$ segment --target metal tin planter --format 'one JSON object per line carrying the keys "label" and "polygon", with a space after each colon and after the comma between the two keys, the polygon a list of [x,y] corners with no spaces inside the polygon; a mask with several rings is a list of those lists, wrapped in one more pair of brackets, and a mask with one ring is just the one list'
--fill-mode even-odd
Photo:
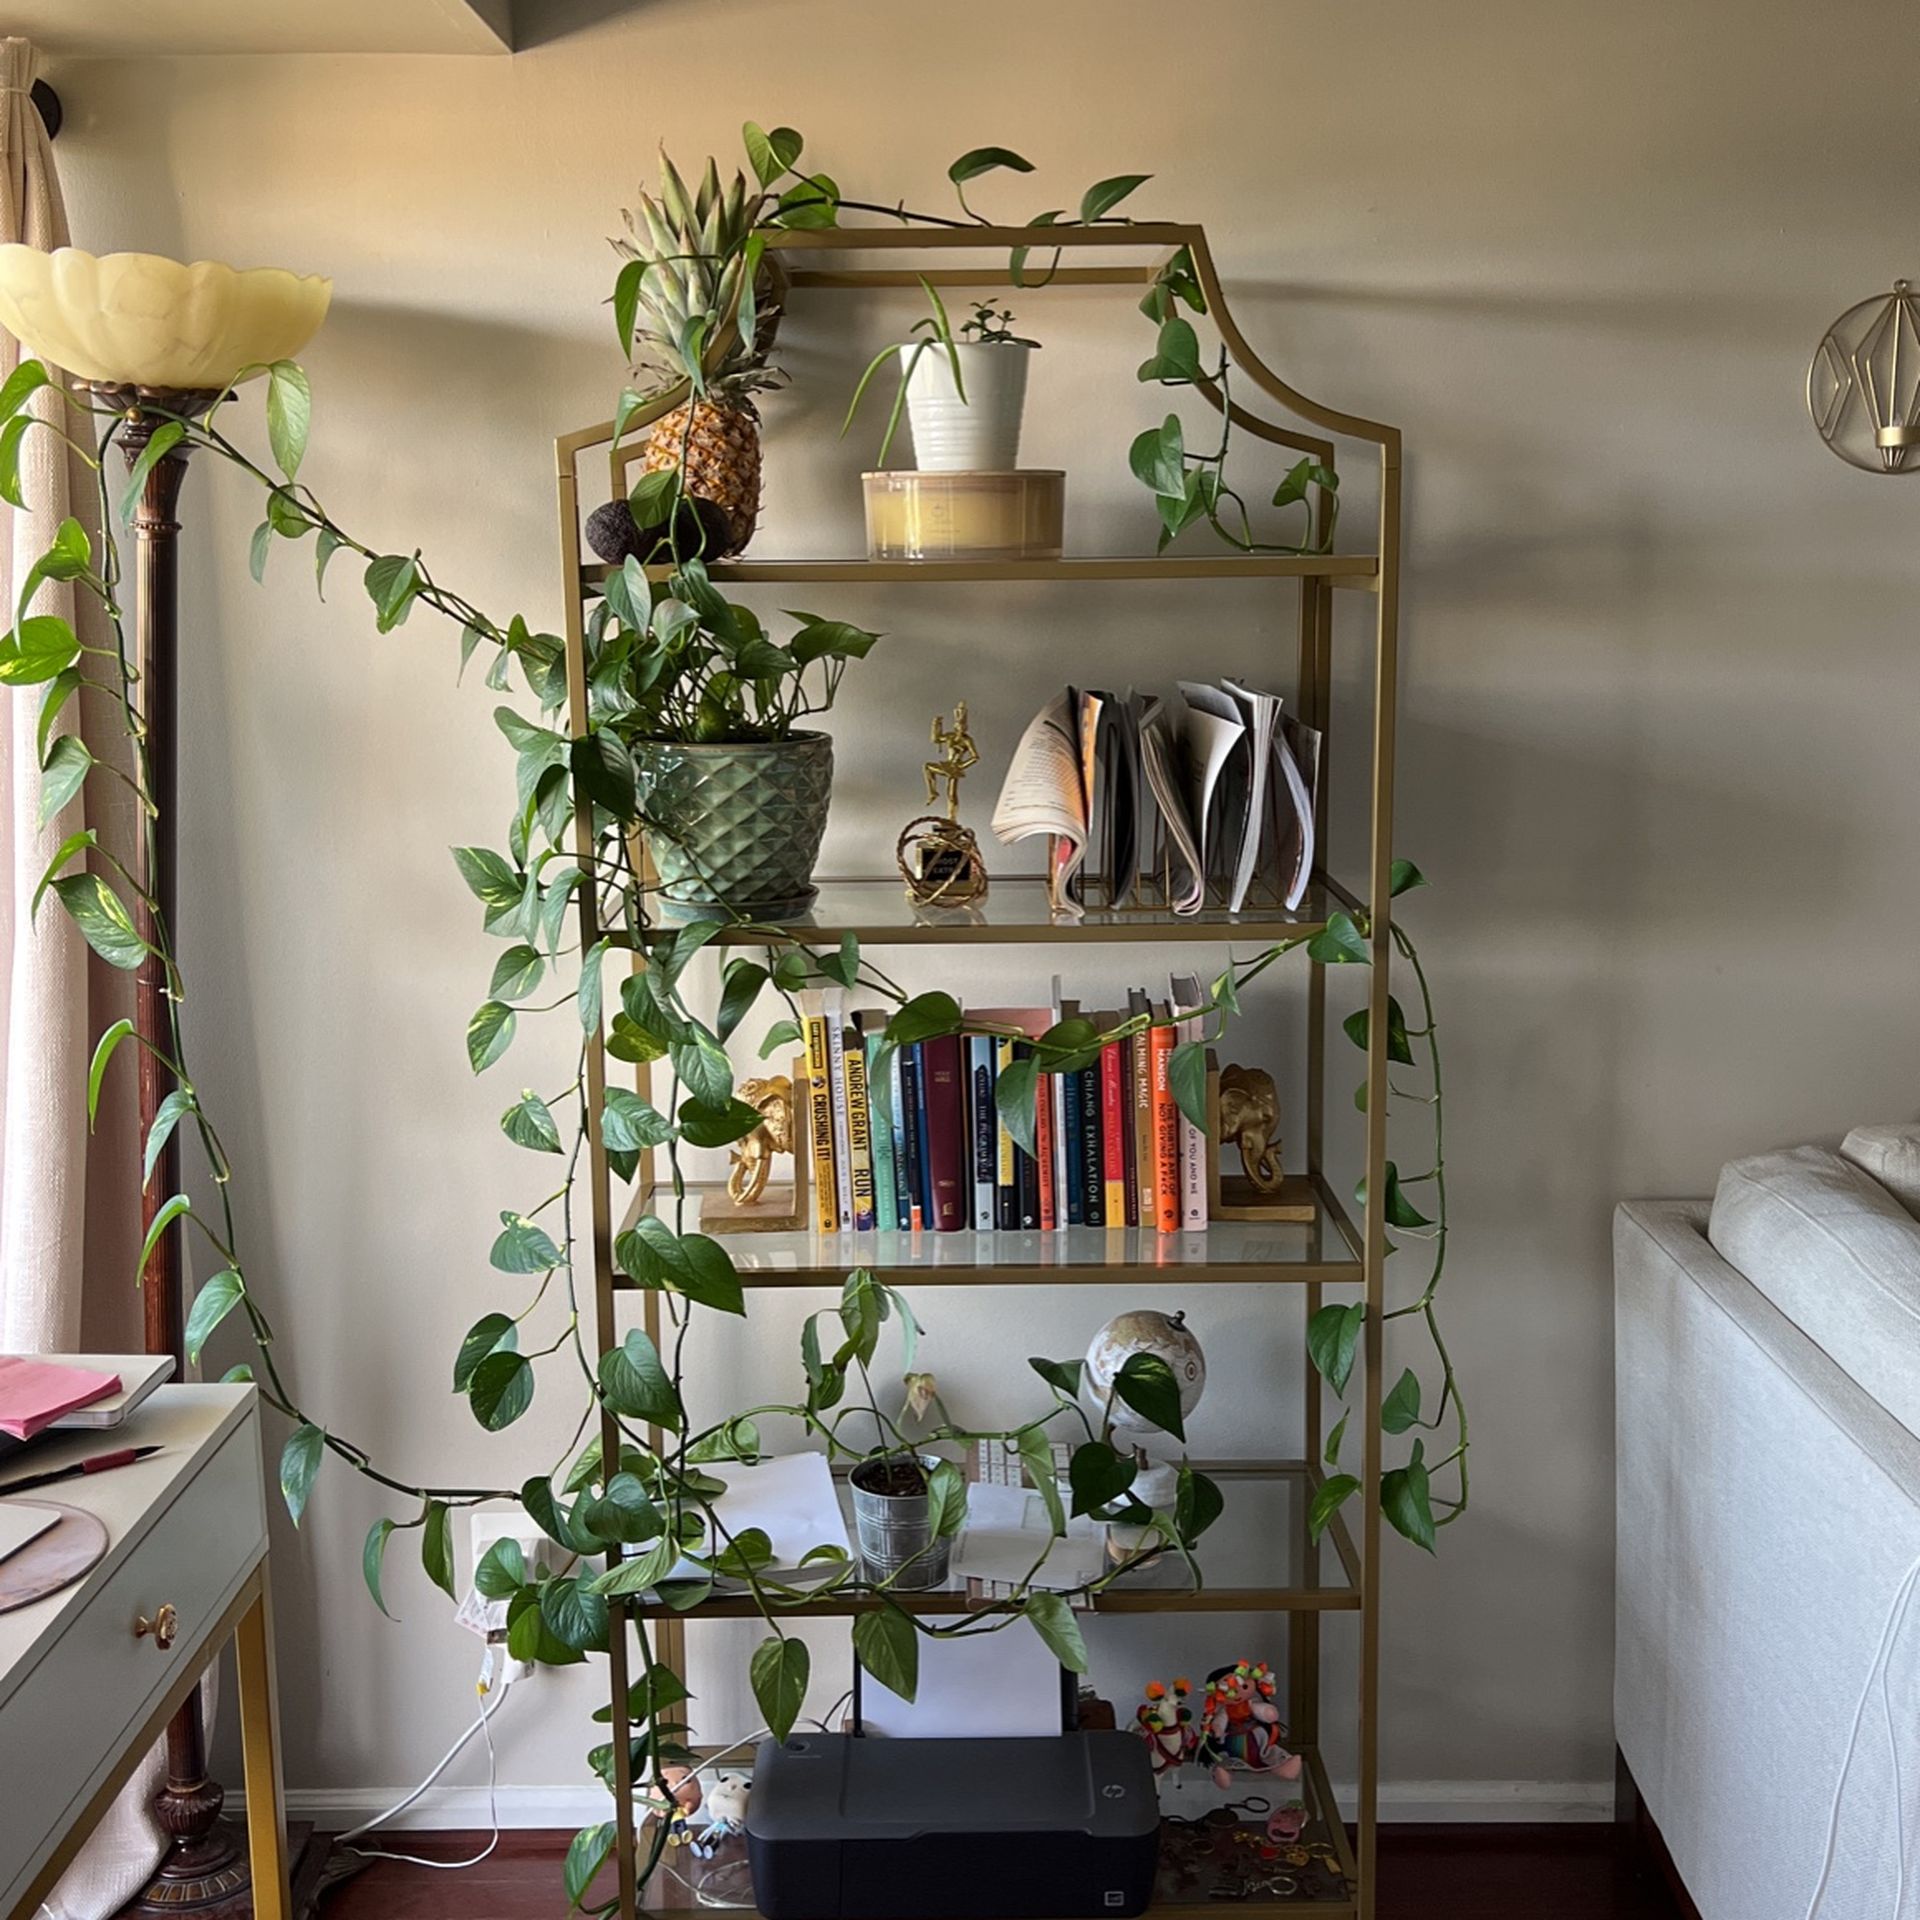
{"label": "metal tin planter", "polygon": [[820,732],[801,732],[784,741],[715,743],[637,742],[634,747],[640,804],[660,828],[649,836],[666,906],[679,909],[721,907],[763,919],[803,911],[815,896],[812,878],[828,814],[833,766],[832,739]]}
{"label": "metal tin planter", "polygon": [[[890,1580],[896,1589],[918,1591],[940,1586],[946,1579],[953,1537],[936,1537],[932,1492],[924,1490],[916,1494],[872,1490],[860,1484],[860,1474],[868,1468],[890,1464],[883,1460],[863,1462],[854,1469],[850,1482],[860,1557],[867,1576],[876,1581]],[[929,1468],[939,1463],[933,1456],[918,1456],[919,1465]]]}

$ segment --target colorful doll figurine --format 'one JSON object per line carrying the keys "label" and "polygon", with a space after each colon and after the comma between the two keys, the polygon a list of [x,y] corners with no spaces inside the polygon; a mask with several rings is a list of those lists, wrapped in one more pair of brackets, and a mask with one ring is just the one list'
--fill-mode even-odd
{"label": "colorful doll figurine", "polygon": [[1183,1763],[1193,1757],[1198,1737],[1187,1702],[1190,1692],[1189,1681],[1179,1677],[1169,1686],[1157,1681],[1147,1683],[1144,1702],[1136,1710],[1137,1729],[1148,1745],[1154,1776],[1176,1772]]}
{"label": "colorful doll figurine", "polygon": [[745,1776],[723,1772],[715,1775],[702,1807],[706,1825],[692,1840],[692,1852],[701,1859],[711,1859],[725,1841],[744,1831],[749,1801],[749,1782]]}
{"label": "colorful doll figurine", "polygon": [[661,1770],[661,1778],[666,1790],[664,1795],[651,1786],[642,1787],[639,1794],[640,1803],[650,1818],[667,1818],[666,1846],[677,1847],[687,1844],[692,1837],[691,1816],[702,1807],[702,1790],[698,1777],[685,1765],[667,1764]]}
{"label": "colorful doll figurine", "polygon": [[1299,1778],[1303,1762],[1282,1745],[1283,1728],[1275,1701],[1278,1687],[1267,1663],[1243,1661],[1210,1674],[1201,1714],[1198,1745],[1199,1757],[1208,1767],[1217,1787],[1227,1788],[1235,1769],[1291,1780]]}

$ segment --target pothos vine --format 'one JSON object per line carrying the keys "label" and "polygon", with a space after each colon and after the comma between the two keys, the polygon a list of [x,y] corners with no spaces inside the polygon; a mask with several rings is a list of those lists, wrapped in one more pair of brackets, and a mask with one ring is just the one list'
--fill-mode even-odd
{"label": "pothos vine", "polygon": [[[235,387],[192,416],[147,406],[126,486],[129,501],[161,458],[196,449],[249,476],[265,495],[251,566],[259,580],[275,545],[313,538],[317,590],[342,551],[355,557],[381,633],[424,606],[458,627],[461,665],[489,647],[488,687],[508,693],[516,661],[539,719],[503,705],[496,717],[515,754],[518,800],[504,849],[454,850],[490,934],[508,942],[466,1033],[472,1070],[487,1071],[512,1045],[520,1013],[575,1013],[581,1033],[571,1080],[547,1095],[525,1089],[499,1120],[517,1146],[562,1161],[557,1183],[526,1208],[503,1211],[490,1264],[528,1289],[519,1311],[484,1314],[461,1340],[451,1379],[484,1430],[499,1432],[526,1414],[544,1361],[578,1375],[585,1404],[565,1455],[516,1487],[435,1485],[390,1472],[301,1402],[276,1356],[273,1326],[249,1280],[231,1197],[232,1161],[189,1069],[175,938],[139,877],[84,827],[61,842],[33,897],[52,893],[96,954],[125,970],[155,956],[165,973],[169,1031],[155,1051],[173,1084],[144,1145],[147,1181],[176,1130],[197,1144],[212,1208],[182,1189],[159,1207],[140,1265],[163,1232],[191,1230],[214,1255],[186,1321],[190,1358],[237,1313],[256,1356],[226,1377],[248,1379],[290,1424],[278,1478],[296,1524],[329,1455],[409,1505],[373,1524],[363,1550],[364,1581],[383,1612],[385,1559],[394,1533],[417,1532],[425,1577],[453,1597],[452,1512],[488,1500],[518,1501],[554,1548],[530,1566],[511,1540],[482,1557],[474,1584],[505,1605],[514,1656],[563,1665],[605,1650],[617,1622],[632,1622],[640,1672],[628,1696],[628,1776],[663,1792],[662,1768],[691,1758],[677,1710],[686,1682],[657,1659],[637,1595],[686,1610],[726,1580],[744,1585],[769,1632],[749,1664],[754,1698],[782,1737],[801,1711],[809,1677],[808,1649],[787,1624],[826,1596],[860,1596],[853,1644],[875,1678],[911,1698],[921,1635],[975,1635],[1025,1619],[1070,1669],[1088,1665],[1073,1603],[1147,1559],[1177,1555],[1199,1583],[1198,1542],[1223,1508],[1218,1487],[1184,1464],[1171,1507],[1154,1513],[1132,1498],[1134,1455],[1112,1443],[1114,1401],[1183,1442],[1177,1387],[1163,1361],[1136,1355],[1090,1416],[1079,1361],[1033,1360],[1048,1403],[1020,1426],[983,1432],[952,1424],[914,1365],[919,1328],[904,1296],[856,1269],[833,1306],[808,1318],[801,1341],[802,1396],[695,1424],[682,1391],[696,1312],[744,1315],[744,1289],[721,1243],[686,1229],[682,1149],[727,1146],[760,1120],[735,1094],[726,1043],[767,992],[786,1004],[762,1057],[798,1037],[798,995],[818,981],[871,993],[890,1004],[887,1047],[983,1028],[942,991],[911,995],[845,937],[832,953],[723,915],[660,929],[630,853],[634,830],[672,834],[641,805],[624,723],[635,711],[657,609],[671,599],[724,648],[760,630],[691,560],[661,583],[634,567],[589,624],[590,723],[578,736],[556,723],[567,693],[563,643],[516,617],[502,625],[435,579],[419,553],[380,552],[344,530],[300,476],[312,410],[306,374],[287,360],[264,369],[269,469],[226,431]],[[714,1509],[727,1465],[760,1457],[762,1421],[791,1420],[837,1460],[994,1441],[1020,1454],[1058,1532],[1082,1513],[1146,1528],[1138,1556],[1065,1595],[1028,1584],[950,1628],[913,1614],[842,1550],[822,1548],[803,1579],[776,1570],[765,1534],[729,1531]],[[127,780],[140,809],[151,872],[156,811],[138,680],[123,621],[109,458],[130,417],[96,413],[26,360],[0,389],[0,497],[21,508],[20,445],[36,425],[57,435],[97,476],[100,547],[70,518],[31,570],[0,652],[0,684],[41,688],[42,817],[49,820],[100,776]],[[1407,1458],[1382,1477],[1385,1518],[1423,1548],[1467,1508],[1468,1415],[1434,1312],[1448,1235],[1438,1025],[1413,941],[1396,923],[1391,944],[1416,983],[1419,1026],[1388,998],[1388,1059],[1425,1070],[1425,1085],[1391,1090],[1431,1114],[1434,1164],[1411,1177],[1386,1167],[1385,1224],[1431,1254],[1424,1286],[1385,1318],[1420,1320],[1433,1340],[1441,1381],[1430,1415],[1411,1367],[1382,1400],[1387,1434],[1415,1434]],[[636,1329],[611,1353],[590,1350],[575,1286],[573,1201],[583,1159],[596,1134],[615,1173],[630,1180],[648,1149],[666,1157],[665,1202],[617,1240],[619,1269],[662,1302],[662,1342]],[[1173,1053],[1173,1092],[1188,1116],[1204,1124],[1205,1059],[1256,977],[1297,947],[1328,966],[1371,963],[1367,917],[1337,911],[1321,930],[1226,965],[1199,1005],[1171,1013],[1205,1028]],[[999,1080],[999,1112],[1024,1151],[1033,1152],[1035,1101],[1046,1075],[1083,1069],[1113,1037],[1076,1018],[1056,1026]],[[83,686],[111,699],[132,747],[130,775],[53,729],[62,707]],[[1361,1302],[1320,1308],[1307,1331],[1312,1360],[1336,1395],[1347,1394],[1367,1310]],[[674,1092],[665,1110],[618,1086],[588,1110],[589,1061],[598,1046],[619,1062],[666,1061]],[[568,910],[591,867],[600,926],[622,934],[646,955],[604,1001],[609,939],[565,941]],[[762,936],[763,956],[727,958],[711,1024],[688,1003],[688,967],[724,930],[731,945]],[[65,582],[100,603],[113,644],[86,645],[66,619],[29,610],[43,582]],[[564,1871],[570,1901],[580,1905],[614,1842],[605,1823],[577,1835]],[[888,1412],[872,1380],[887,1324],[900,1333],[906,1403]],[[940,1533],[959,1530],[965,1487],[950,1464],[932,1474]],[[99,427],[90,445],[27,404],[46,387]],[[122,1020],[101,1034],[88,1075],[90,1116],[116,1053],[135,1031]],[[1361,1482],[1333,1470],[1312,1502],[1316,1538]],[[531,1322],[556,1293],[560,1326],[544,1346],[522,1346]],[[1051,1462],[1056,1428],[1073,1442],[1064,1491]],[[604,1412],[620,1437],[615,1459],[587,1432]],[[571,983],[537,1007],[531,996],[566,963]],[[576,806],[589,815],[584,854],[570,846]],[[1350,1415],[1341,1416],[1325,1452],[1336,1469]],[[611,1786],[615,1755],[602,1744],[590,1763]],[[1451,1450],[1429,1462],[1423,1436],[1445,1431]],[[665,1829],[657,1823],[642,1878],[657,1866]],[[1211,519],[1224,493],[1202,486],[1199,511]],[[1425,884],[1401,861],[1393,892]],[[1408,1196],[1424,1184],[1433,1194],[1428,1216]],[[1364,1050],[1364,1010],[1344,1030]]]}

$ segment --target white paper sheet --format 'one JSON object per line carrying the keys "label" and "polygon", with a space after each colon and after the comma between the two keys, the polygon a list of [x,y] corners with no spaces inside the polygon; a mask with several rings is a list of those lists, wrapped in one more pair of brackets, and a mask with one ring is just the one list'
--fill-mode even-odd
{"label": "white paper sheet", "polygon": [[[723,1461],[703,1470],[726,1482],[726,1491],[713,1502],[714,1521],[731,1538],[753,1527],[764,1531],[771,1543],[773,1558],[769,1570],[789,1582],[817,1569],[824,1575],[830,1563],[818,1562],[804,1570],[799,1566],[806,1553],[819,1546],[836,1546],[851,1555],[851,1543],[830,1468],[824,1454],[804,1452],[769,1458],[751,1465]],[[675,1569],[672,1578],[696,1578],[701,1570],[684,1560]],[[645,1546],[628,1549],[633,1557],[645,1552]]]}
{"label": "white paper sheet", "polygon": [[61,1518],[59,1512],[43,1506],[0,1502],[0,1562],[4,1560],[55,1526]]}
{"label": "white paper sheet", "polygon": [[1044,1499],[1037,1491],[1020,1486],[974,1483],[968,1490],[968,1520],[953,1550],[952,1569],[968,1578],[1016,1583],[1028,1578],[1032,1586],[1058,1591],[1079,1586],[1101,1573],[1104,1559],[1103,1533],[1087,1518],[1069,1521],[1067,1535],[1049,1540],[1050,1522]]}
{"label": "white paper sheet", "polygon": [[[907,1703],[867,1674],[861,1678],[861,1729],[864,1734],[904,1738],[1006,1737],[1058,1736],[1062,1732],[1061,1669],[1057,1658],[1036,1633],[1013,1630],[956,1639],[921,1638],[915,1701]],[[963,1624],[968,1616],[960,1615],[933,1624]]]}

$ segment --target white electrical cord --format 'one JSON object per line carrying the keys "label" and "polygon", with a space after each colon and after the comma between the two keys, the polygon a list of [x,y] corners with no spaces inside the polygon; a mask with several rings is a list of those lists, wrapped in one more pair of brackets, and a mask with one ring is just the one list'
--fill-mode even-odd
{"label": "white electrical cord", "polygon": [[[339,1836],[337,1843],[370,1860],[392,1860],[438,1870],[459,1870],[479,1864],[496,1850],[501,1836],[496,1797],[497,1755],[491,1732],[491,1721],[503,1705],[512,1685],[509,1661],[502,1657],[499,1685],[489,1688],[493,1650],[489,1648],[488,1662],[479,1688],[487,1698],[477,1719],[460,1736],[410,1795],[374,1818]],[[490,1837],[485,1849],[467,1859],[458,1861],[435,1860],[388,1850],[355,1847],[351,1843],[407,1811],[422,1798],[477,1734],[484,1738],[488,1756],[487,1785]]]}
{"label": "white electrical cord", "polygon": [[1906,1875],[1906,1846],[1904,1792],[1901,1778],[1897,1728],[1888,1680],[1892,1651],[1920,1581],[1920,1563],[1918,1559],[1901,1582],[1883,1630],[1879,1646],[1855,1711],[1848,1747],[1834,1792],[1820,1874],[1808,1912],[1808,1920],[1816,1920],[1836,1861],[1841,1810],[1846,1786],[1859,1746],[1863,1724],[1877,1679],[1892,1763],[1895,1802],[1896,1878],[1892,1920],[1899,1920],[1904,1906]]}

